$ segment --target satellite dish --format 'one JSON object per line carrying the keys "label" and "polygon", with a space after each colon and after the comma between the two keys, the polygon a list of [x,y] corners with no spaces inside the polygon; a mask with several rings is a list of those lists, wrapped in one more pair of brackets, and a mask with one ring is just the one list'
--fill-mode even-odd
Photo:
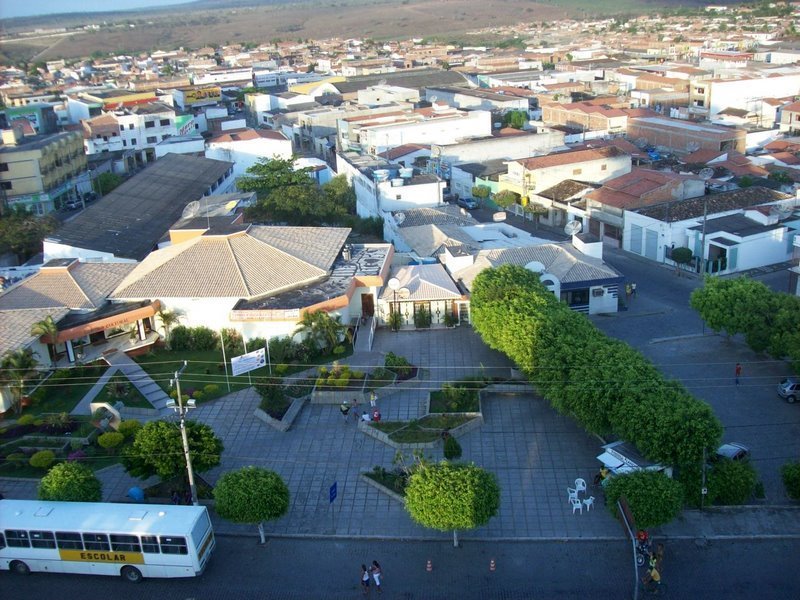
{"label": "satellite dish", "polygon": [[401,212],[395,215],[395,220],[397,224],[397,225],[401,225],[404,221],[406,217],[405,213]]}
{"label": "satellite dish", "polygon": [[195,217],[199,213],[200,205],[199,201],[192,201],[187,204],[182,213],[181,218],[184,219],[189,219]]}
{"label": "satellite dish", "polygon": [[789,216],[794,211],[794,207],[792,202],[783,202],[773,205],[774,212],[782,218]]}
{"label": "satellite dish", "polygon": [[565,234],[570,235],[576,235],[581,231],[582,227],[582,221],[574,220],[569,222],[565,225],[564,230]]}
{"label": "satellite dish", "polygon": [[691,152],[695,152],[700,149],[701,146],[700,143],[691,141],[693,142],[688,142],[686,145],[687,151]]}
{"label": "satellite dish", "polygon": [[641,137],[634,141],[634,145],[639,149],[643,149],[648,146],[648,142],[647,138]]}
{"label": "satellite dish", "polygon": [[468,211],[464,208],[461,208],[460,211],[461,215],[467,217],[465,216],[469,216],[469,215]]}
{"label": "satellite dish", "polygon": [[698,174],[700,178],[704,180],[708,180],[712,178],[714,175],[714,169],[709,167],[704,167],[706,168],[701,169]]}
{"label": "satellite dish", "polygon": [[430,100],[431,104],[433,104],[438,100],[438,96],[434,95],[432,95],[431,94],[429,102]]}
{"label": "satellite dish", "polygon": [[526,269],[535,273],[543,273],[545,270],[545,265],[538,261],[531,261],[525,265],[525,269]]}

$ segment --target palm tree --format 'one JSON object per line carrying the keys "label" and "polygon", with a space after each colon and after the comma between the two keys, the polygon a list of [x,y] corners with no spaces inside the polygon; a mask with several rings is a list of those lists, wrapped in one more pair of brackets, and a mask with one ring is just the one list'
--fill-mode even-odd
{"label": "palm tree", "polygon": [[0,384],[8,386],[12,394],[17,414],[21,413],[21,401],[25,386],[25,381],[36,372],[35,369],[37,362],[35,358],[36,354],[29,348],[21,348],[14,351],[7,351],[0,364]]}
{"label": "palm tree", "polygon": [[58,328],[52,316],[48,315],[46,318],[35,323],[31,327],[31,335],[35,336],[48,345],[48,349],[50,356],[52,366],[55,367],[55,346],[57,342]]}
{"label": "palm tree", "polygon": [[326,341],[326,348],[330,353],[339,344],[342,333],[346,332],[347,328],[341,323],[341,316],[332,317],[329,313],[322,311],[318,311],[315,315],[319,315],[317,318],[317,325],[320,336]]}
{"label": "palm tree", "polygon": [[324,311],[318,311],[314,312],[308,311],[304,311],[300,320],[292,335],[299,334],[313,345],[316,351],[319,347],[320,338],[318,322],[320,321],[317,315]]}
{"label": "palm tree", "polygon": [[172,326],[179,322],[181,314],[176,310],[162,309],[157,313],[165,330],[165,341],[168,346],[169,344],[170,331]]}

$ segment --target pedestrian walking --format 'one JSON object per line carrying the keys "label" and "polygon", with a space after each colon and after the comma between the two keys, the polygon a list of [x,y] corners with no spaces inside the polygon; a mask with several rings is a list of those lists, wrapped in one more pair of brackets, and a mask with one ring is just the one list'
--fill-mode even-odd
{"label": "pedestrian walking", "polygon": [[374,580],[377,593],[382,593],[381,584],[382,570],[379,563],[374,559],[370,567],[370,571]]}
{"label": "pedestrian walking", "polygon": [[374,390],[370,392],[369,402],[370,400],[370,407],[374,409],[377,405],[377,395],[375,391]]}
{"label": "pedestrian walking", "polygon": [[632,285],[628,282],[625,286],[626,299],[629,303],[630,302],[632,294]]}
{"label": "pedestrian walking", "polygon": [[345,401],[343,401],[340,406],[340,411],[343,417],[343,420],[345,424],[347,423],[350,410],[350,405]]}
{"label": "pedestrian walking", "polygon": [[634,298],[637,296],[637,286],[636,282],[632,282],[631,285],[631,293]]}
{"label": "pedestrian walking", "polygon": [[737,362],[735,366],[735,385],[739,385],[740,381],[740,377],[742,372],[742,368],[741,364]]}
{"label": "pedestrian walking", "polygon": [[365,564],[361,564],[361,581],[362,591],[364,595],[368,595],[370,590],[369,591],[370,583],[370,574]]}

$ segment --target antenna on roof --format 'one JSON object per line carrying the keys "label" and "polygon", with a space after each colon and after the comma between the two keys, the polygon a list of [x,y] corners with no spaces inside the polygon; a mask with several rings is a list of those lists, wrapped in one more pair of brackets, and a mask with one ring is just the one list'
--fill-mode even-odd
{"label": "antenna on roof", "polygon": [[578,234],[582,228],[582,221],[574,220],[569,222],[565,225],[564,230],[565,234],[570,236]]}

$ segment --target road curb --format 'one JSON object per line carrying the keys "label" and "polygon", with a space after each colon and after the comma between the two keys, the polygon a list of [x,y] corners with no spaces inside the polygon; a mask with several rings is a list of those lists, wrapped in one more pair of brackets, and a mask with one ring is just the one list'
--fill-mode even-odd
{"label": "road curb", "polygon": [[[266,539],[312,540],[365,541],[386,541],[419,543],[443,542],[452,543],[452,537],[441,538],[425,537],[413,538],[401,536],[386,536],[370,535],[358,536],[306,534],[267,534]],[[554,542],[565,543],[629,541],[621,534],[617,536],[556,537],[530,537],[466,538],[459,534],[459,543],[550,543]],[[704,536],[700,535],[675,535],[653,534],[658,540],[668,540],[725,541],[739,540],[744,541],[794,539],[800,539],[800,533],[794,534],[724,534]],[[249,538],[258,539],[258,534],[254,529],[253,533],[223,532],[215,531],[216,537]]]}
{"label": "road curb", "polygon": [[699,333],[697,334],[690,334],[657,338],[654,338],[649,341],[648,344],[654,344],[675,341],[694,339],[709,337],[716,337],[719,335],[715,333]]}

